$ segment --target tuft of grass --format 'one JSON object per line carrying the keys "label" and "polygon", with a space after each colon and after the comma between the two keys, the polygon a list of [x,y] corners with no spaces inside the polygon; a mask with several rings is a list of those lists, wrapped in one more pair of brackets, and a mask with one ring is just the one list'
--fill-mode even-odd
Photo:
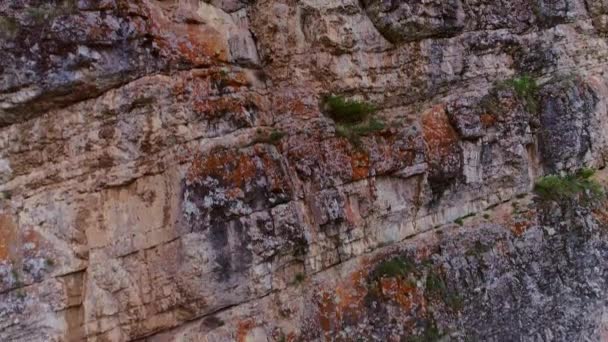
{"label": "tuft of grass", "polygon": [[513,89],[517,94],[519,98],[523,101],[526,108],[530,113],[537,113],[539,108],[538,99],[538,92],[539,88],[534,78],[528,75],[521,75],[513,78],[504,82],[504,85],[509,87]]}
{"label": "tuft of grass", "polygon": [[336,127],[336,131],[337,135],[348,139],[353,145],[357,147],[361,145],[361,137],[383,130],[385,127],[384,123],[374,118],[372,118],[365,122],[353,125],[347,124],[338,124]]}
{"label": "tuft of grass", "polygon": [[274,130],[270,133],[269,137],[269,141],[274,144],[279,142],[286,134],[283,132],[278,130]]}
{"label": "tuft of grass", "polygon": [[404,277],[415,270],[415,266],[413,262],[409,260],[405,259],[401,257],[395,257],[389,260],[386,260],[377,265],[372,274],[372,278],[376,280],[383,278],[393,278]]}
{"label": "tuft of grass", "polygon": [[360,123],[367,119],[370,115],[376,111],[376,108],[372,105],[364,102],[353,100],[348,100],[341,96],[330,95],[325,97],[323,100],[325,109],[328,114],[336,123],[345,124],[355,124]]}
{"label": "tuft of grass", "polygon": [[256,135],[254,138],[254,143],[266,143],[275,145],[280,142],[281,139],[287,135],[283,132],[279,130],[274,129],[268,134],[263,131],[264,130],[259,129],[256,131]]}
{"label": "tuft of grass", "polygon": [[326,96],[323,100],[323,108],[329,117],[333,119],[336,124],[336,134],[349,140],[354,146],[359,147],[361,144],[361,137],[383,130],[386,126],[383,122],[372,116],[376,112],[376,108],[372,105],[364,102],[353,100],[347,100],[340,96]]}
{"label": "tuft of grass", "polygon": [[460,217],[455,220],[454,219],[454,223],[458,224],[459,226],[463,226],[464,224],[464,220],[468,218],[476,216],[476,213],[471,213],[464,216]]}
{"label": "tuft of grass", "polygon": [[534,191],[541,199],[551,201],[560,201],[572,198],[576,198],[595,201],[605,196],[603,187],[596,181],[592,179],[595,170],[584,168],[573,174],[559,175],[550,175],[539,178],[534,187]]}

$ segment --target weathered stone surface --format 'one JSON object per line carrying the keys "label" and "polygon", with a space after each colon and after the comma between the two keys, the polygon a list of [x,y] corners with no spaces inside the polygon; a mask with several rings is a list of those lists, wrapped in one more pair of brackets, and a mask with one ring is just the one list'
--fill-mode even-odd
{"label": "weathered stone surface", "polygon": [[[0,3],[0,230],[0,341],[329,341],[426,339],[509,341],[513,340],[606,341],[606,204],[590,209],[573,202],[554,207],[534,202],[528,194],[539,175],[605,166],[608,155],[608,103],[606,3],[592,0],[441,1],[140,0],[16,1]],[[321,99],[329,93],[370,102],[378,109],[371,117],[384,125],[350,140],[340,135],[338,124],[322,113]],[[398,255],[411,262],[407,277],[377,277],[376,266]],[[515,82],[524,76],[538,87]]]}
{"label": "weathered stone surface", "polygon": [[462,1],[458,0],[440,1],[404,1],[396,0],[386,1],[364,0],[363,4],[371,19],[383,36],[393,43],[416,40],[431,37],[454,36],[464,27],[465,15]]}
{"label": "weathered stone surface", "polygon": [[552,173],[565,170],[574,170],[589,162],[592,147],[591,118],[598,101],[597,95],[591,87],[579,79],[569,79],[559,80],[544,87],[540,95],[542,103],[540,117],[540,124],[542,128],[540,136],[540,146],[543,158],[543,162],[547,170]]}

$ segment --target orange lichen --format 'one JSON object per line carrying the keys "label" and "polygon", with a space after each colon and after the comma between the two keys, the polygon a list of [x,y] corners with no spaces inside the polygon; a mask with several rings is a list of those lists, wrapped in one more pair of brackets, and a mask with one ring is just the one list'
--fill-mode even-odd
{"label": "orange lichen", "polygon": [[534,210],[529,210],[519,214],[522,215],[508,226],[515,236],[520,236],[524,233],[529,229],[535,226],[535,222],[536,214]]}
{"label": "orange lichen", "polygon": [[331,331],[333,318],[336,310],[333,298],[330,293],[322,292],[319,304],[319,309],[320,315],[319,319],[322,330],[327,333]]}
{"label": "orange lichen", "polygon": [[11,246],[16,246],[16,241],[18,237],[16,228],[11,216],[4,214],[0,216],[0,261],[10,260],[11,256]]}
{"label": "orange lichen", "polygon": [[32,244],[35,248],[37,248],[40,242],[40,238],[39,234],[34,231],[30,229],[28,229],[23,233],[22,238],[23,243],[28,243]]}
{"label": "orange lichen", "polygon": [[525,221],[518,221],[513,223],[510,227],[510,229],[513,233],[515,235],[519,237],[520,236],[527,230],[531,227],[530,226],[529,222]]}
{"label": "orange lichen", "polygon": [[242,187],[246,182],[251,180],[255,177],[256,168],[251,156],[233,151],[216,151],[204,157],[200,156],[195,157],[188,172],[187,177],[189,181],[193,181],[203,176],[210,176],[225,180],[231,185],[235,187]]}
{"label": "orange lichen", "polygon": [[186,87],[184,82],[182,81],[180,81],[173,85],[172,90],[172,91],[173,96],[180,97],[178,96],[184,95]]}
{"label": "orange lichen", "polygon": [[342,281],[336,285],[334,289],[321,293],[318,304],[320,325],[326,336],[330,336],[331,332],[340,328],[346,319],[357,321],[364,312],[365,298],[368,293],[368,289],[366,286],[365,276],[369,265],[364,261],[361,269],[352,273]]}
{"label": "orange lichen", "polygon": [[445,112],[445,107],[442,105],[438,105],[423,114],[422,119],[423,134],[427,147],[427,152],[432,160],[438,160],[453,153],[454,147],[458,142],[458,134],[451,125],[448,117]]}
{"label": "orange lichen", "polygon": [[287,184],[285,184],[286,180],[283,175],[283,174],[278,172],[281,166],[280,166],[278,161],[272,158],[270,154],[264,153],[260,153],[259,155],[262,160],[264,167],[266,177],[270,191],[279,191],[287,186]]}
{"label": "orange lichen", "polygon": [[353,173],[353,180],[358,180],[366,178],[369,176],[369,172],[370,166],[369,156],[366,152],[360,151],[355,151],[351,158],[351,165]]}
{"label": "orange lichen", "polygon": [[238,325],[236,335],[236,340],[239,342],[245,342],[248,334],[255,326],[255,324],[251,319],[247,319],[249,320],[242,321],[238,323]]}
{"label": "orange lichen", "polygon": [[279,113],[287,113],[291,116],[309,116],[313,117],[321,115],[317,107],[307,105],[299,98],[276,97],[273,104],[276,112]]}
{"label": "orange lichen", "polygon": [[380,288],[382,295],[386,298],[396,302],[405,310],[411,310],[415,302],[419,302],[423,300],[423,296],[419,292],[415,284],[400,278],[382,278],[380,281]]}
{"label": "orange lichen", "polygon": [[176,57],[196,65],[210,65],[213,60],[220,61],[228,61],[229,55],[224,37],[220,32],[206,25],[195,25],[174,22],[168,19],[172,16],[169,12],[171,9],[165,6],[149,6],[149,26],[148,30],[154,34],[154,39],[155,43],[163,52],[177,54]]}
{"label": "orange lichen", "polygon": [[493,126],[496,122],[496,117],[490,114],[486,113],[480,116],[480,120],[483,126],[486,128]]}
{"label": "orange lichen", "polygon": [[347,221],[355,225],[357,225],[361,223],[362,219],[358,208],[353,206],[354,205],[349,197],[347,197],[346,200],[346,204],[344,208],[345,216]]}
{"label": "orange lichen", "polygon": [[240,113],[243,111],[246,104],[242,99],[231,98],[227,97],[219,97],[221,98],[198,100],[193,101],[193,108],[197,113],[202,115],[208,119],[215,118],[219,118],[223,116],[227,113]]}

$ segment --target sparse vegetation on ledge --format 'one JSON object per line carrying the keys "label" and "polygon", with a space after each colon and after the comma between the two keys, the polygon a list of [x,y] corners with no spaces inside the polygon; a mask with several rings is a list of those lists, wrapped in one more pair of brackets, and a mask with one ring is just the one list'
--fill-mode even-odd
{"label": "sparse vegetation on ledge", "polygon": [[386,124],[372,116],[376,109],[373,105],[363,102],[352,100],[347,100],[340,96],[335,96],[331,95],[324,98],[323,103],[324,110],[336,123],[336,135],[346,138],[355,146],[360,146],[361,142],[361,136],[365,136],[383,130]]}
{"label": "sparse vegetation on ledge", "polygon": [[347,100],[341,96],[330,95],[324,98],[324,107],[329,116],[338,124],[355,124],[360,123],[369,118],[369,116],[375,112],[376,108],[372,105],[364,102],[353,100]]}
{"label": "sparse vegetation on ledge", "polygon": [[354,125],[336,125],[336,131],[337,135],[343,137],[347,138],[353,145],[358,146],[362,143],[360,137],[364,136],[383,130],[385,127],[384,123],[374,118],[372,118],[366,122]]}
{"label": "sparse vegetation on ledge", "polygon": [[404,277],[411,272],[415,271],[415,266],[413,262],[405,259],[401,257],[394,257],[394,258],[381,262],[374,270],[372,273],[372,279],[378,280],[382,278],[391,278]]}
{"label": "sparse vegetation on ledge", "polygon": [[606,196],[603,187],[596,181],[592,178],[595,173],[593,169],[584,168],[573,174],[561,175],[550,175],[542,177],[535,183],[534,192],[543,200],[559,201],[573,198],[587,200],[596,200]]}

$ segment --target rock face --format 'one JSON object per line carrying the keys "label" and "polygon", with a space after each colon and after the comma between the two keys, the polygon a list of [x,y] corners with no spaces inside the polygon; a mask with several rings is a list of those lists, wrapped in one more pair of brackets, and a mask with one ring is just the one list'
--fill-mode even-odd
{"label": "rock face", "polygon": [[[605,166],[608,156],[608,45],[608,2],[597,0],[434,1],[145,0],[20,0],[0,2],[0,297],[0,341],[384,341],[608,341],[608,222],[605,204],[547,203],[534,199],[530,192],[538,176]],[[323,111],[323,99],[332,94],[371,103],[379,110],[372,115],[382,126],[348,140],[339,124]],[[397,265],[399,277],[388,277],[386,269]]]}

